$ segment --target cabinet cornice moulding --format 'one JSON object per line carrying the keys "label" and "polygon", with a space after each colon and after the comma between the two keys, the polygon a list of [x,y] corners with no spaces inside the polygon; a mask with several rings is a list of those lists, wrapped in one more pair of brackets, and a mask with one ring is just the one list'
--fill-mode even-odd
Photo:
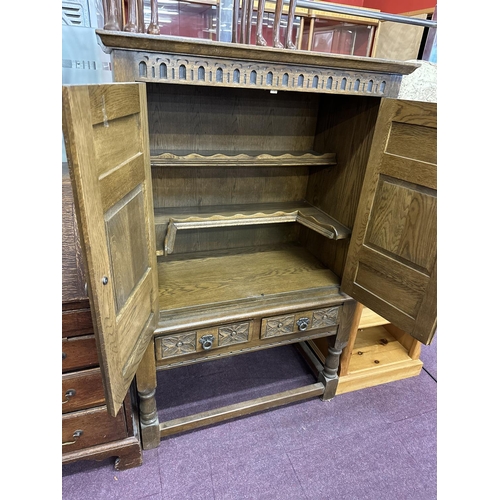
{"label": "cabinet cornice moulding", "polygon": [[240,44],[188,39],[181,37],[164,36],[96,30],[104,51],[113,52],[115,76],[116,81],[135,81],[189,84],[209,86],[223,86],[328,93],[397,97],[402,77],[415,71],[421,64],[361,57],[261,47]]}
{"label": "cabinet cornice moulding", "polygon": [[357,56],[349,56],[297,50],[281,49],[271,47],[251,46],[243,44],[221,42],[199,39],[194,40],[190,38],[161,35],[156,36],[145,34],[96,30],[96,33],[100,39],[105,50],[116,49],[153,52],[232,59],[247,61],[314,66],[354,70],[395,73],[403,75],[412,73],[421,64],[387,60]]}

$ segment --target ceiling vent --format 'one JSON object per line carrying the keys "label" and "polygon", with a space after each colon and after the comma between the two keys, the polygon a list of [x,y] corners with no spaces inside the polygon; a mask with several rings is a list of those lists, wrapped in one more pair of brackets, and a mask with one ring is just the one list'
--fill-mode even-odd
{"label": "ceiling vent", "polygon": [[71,1],[62,1],[62,25],[85,27],[90,27],[90,18],[88,5],[86,0],[77,1],[79,0]]}

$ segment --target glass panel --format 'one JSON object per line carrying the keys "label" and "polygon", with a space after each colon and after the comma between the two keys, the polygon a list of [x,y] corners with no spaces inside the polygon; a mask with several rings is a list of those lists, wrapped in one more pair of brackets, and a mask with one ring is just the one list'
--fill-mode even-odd
{"label": "glass panel", "polygon": [[333,36],[333,31],[327,31],[325,32],[318,32],[313,34],[313,41],[311,49],[312,51],[316,51],[330,53],[332,48]]}
{"label": "glass panel", "polygon": [[[317,51],[327,53],[362,56],[370,56],[372,47],[374,26],[348,23],[322,19],[315,19],[311,48],[312,51]],[[302,49],[306,50],[308,45],[309,31],[306,24],[302,40]]]}
{"label": "glass panel", "polygon": [[[161,35],[169,35],[216,40],[217,9],[215,5],[210,5],[193,3],[174,0],[158,0],[158,22]],[[144,7],[145,27],[149,25],[151,17],[150,0],[144,0]]]}

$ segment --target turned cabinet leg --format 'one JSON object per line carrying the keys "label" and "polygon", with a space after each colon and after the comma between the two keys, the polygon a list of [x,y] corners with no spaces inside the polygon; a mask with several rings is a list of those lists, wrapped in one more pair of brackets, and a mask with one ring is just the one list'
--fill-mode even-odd
{"label": "turned cabinet leg", "polygon": [[156,377],[156,368],[154,350],[154,341],[152,340],[149,345],[136,373],[136,381],[139,398],[140,422],[142,445],[143,449],[150,449],[158,447],[160,443],[160,430],[155,395],[157,382]]}
{"label": "turned cabinet leg", "polygon": [[149,391],[139,392],[140,406],[140,425],[141,429],[142,445],[144,449],[151,449],[159,446],[160,442],[160,436],[159,423],[155,397],[155,389]]}
{"label": "turned cabinet leg", "polygon": [[318,376],[318,380],[326,387],[322,397],[323,402],[332,399],[335,395],[337,390],[339,379],[339,362],[342,351],[346,346],[348,342],[352,323],[355,318],[356,306],[356,302],[351,299],[344,303],[341,309],[337,334],[332,336],[328,337],[328,351],[323,370]]}
{"label": "turned cabinet leg", "polygon": [[353,319],[350,326],[348,340],[346,345],[343,349],[342,353],[340,357],[339,377],[345,376],[349,374],[349,366],[353,349],[354,347],[358,332],[358,328],[364,307],[360,302],[356,302]]}
{"label": "turned cabinet leg", "polygon": [[338,379],[339,381],[338,373],[339,361],[342,350],[335,347],[336,340],[336,336],[328,337],[328,354],[326,358],[323,370],[318,377],[318,381],[322,383],[325,387],[325,391],[322,397],[322,401],[328,401],[334,397],[338,386]]}

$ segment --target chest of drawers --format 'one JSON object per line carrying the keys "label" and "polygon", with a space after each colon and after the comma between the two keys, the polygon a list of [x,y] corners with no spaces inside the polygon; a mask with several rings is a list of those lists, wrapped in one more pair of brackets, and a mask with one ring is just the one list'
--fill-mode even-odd
{"label": "chest of drawers", "polygon": [[111,416],[107,410],[105,392],[93,327],[90,303],[85,292],[85,278],[79,259],[80,253],[79,238],[75,226],[73,199],[67,168],[63,167],[62,187],[63,199],[63,225],[62,229],[63,233],[62,333],[62,462],[67,463],[84,459],[93,459],[100,460],[111,457],[116,457],[115,468],[121,470],[140,465],[142,461],[142,452],[132,394],[127,394],[116,417]]}

